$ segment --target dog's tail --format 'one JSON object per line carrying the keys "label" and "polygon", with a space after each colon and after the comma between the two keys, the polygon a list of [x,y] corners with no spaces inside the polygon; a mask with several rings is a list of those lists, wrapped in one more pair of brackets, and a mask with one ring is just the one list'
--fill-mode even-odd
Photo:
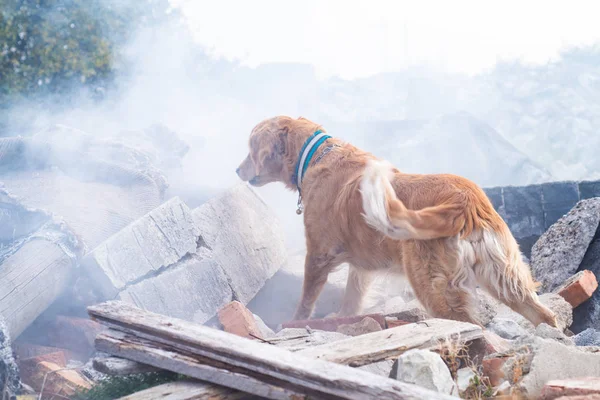
{"label": "dog's tail", "polygon": [[409,210],[397,196],[391,182],[394,172],[392,165],[386,161],[370,160],[367,164],[363,174],[360,186],[363,208],[363,216],[368,225],[393,239],[402,240],[414,239],[419,240],[427,240],[454,236],[460,233],[465,229],[472,230],[473,218],[466,212],[469,200],[467,194],[459,193],[442,204],[417,210]]}

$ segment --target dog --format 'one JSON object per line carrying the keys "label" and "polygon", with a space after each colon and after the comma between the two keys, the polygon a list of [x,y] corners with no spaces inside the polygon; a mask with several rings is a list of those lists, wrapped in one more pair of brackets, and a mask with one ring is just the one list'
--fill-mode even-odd
{"label": "dog", "polygon": [[327,280],[329,273],[342,263],[350,265],[345,293],[338,316],[351,316],[361,313],[365,295],[378,270],[403,274],[408,280],[417,298],[431,316],[481,325],[478,319],[475,292],[477,285],[537,326],[542,322],[557,327],[556,315],[540,302],[536,293],[538,287],[509,228],[494,208],[483,190],[470,180],[451,174],[405,174],[388,162],[339,139],[329,136],[322,126],[303,117],[278,116],[263,121],[254,127],[249,137],[249,153],[236,170],[239,177],[253,186],[259,187],[272,182],[281,182],[290,190],[299,191],[299,213],[303,212],[307,253],[305,260],[302,294],[294,316],[295,321],[311,318],[317,299]]}

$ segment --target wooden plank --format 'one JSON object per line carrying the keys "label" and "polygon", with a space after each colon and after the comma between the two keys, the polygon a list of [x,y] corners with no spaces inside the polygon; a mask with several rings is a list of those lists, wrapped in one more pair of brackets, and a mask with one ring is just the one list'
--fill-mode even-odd
{"label": "wooden plank", "polygon": [[439,319],[431,319],[417,323],[413,323],[332,342],[308,348],[297,352],[304,356],[356,367],[398,357],[405,352],[412,349],[434,349],[439,347],[440,342],[448,338],[454,339],[458,338],[462,341],[467,342],[484,337],[482,327],[469,323]]}
{"label": "wooden plank", "polygon": [[[206,372],[203,380],[242,390],[248,389],[238,385],[243,376],[265,384],[275,385],[287,391],[282,393],[298,392],[319,398],[342,399],[365,399],[369,398],[388,399],[449,399],[453,398],[412,385],[379,376],[345,366],[308,358],[274,346],[239,337],[214,329],[144,311],[129,304],[116,301],[111,301],[87,308],[91,317],[112,328],[131,334],[127,339],[133,341],[132,337],[147,339],[174,353],[183,354],[189,359],[200,361],[207,369],[212,368],[213,373]],[[98,338],[97,346],[108,353],[167,369],[164,364],[158,364],[156,359],[150,360],[123,354],[131,349],[123,339],[116,340],[112,331],[113,339],[102,333]],[[250,392],[264,397],[276,399],[294,397],[279,397],[282,392],[265,394]],[[221,377],[233,373],[238,379],[232,379],[226,384]],[[180,358],[167,357],[173,362],[177,362]]]}
{"label": "wooden plank", "polygon": [[117,400],[154,400],[158,399],[165,400],[206,400],[210,399],[231,400],[245,400],[256,399],[256,397],[251,395],[222,387],[192,380],[185,380],[183,381],[172,382],[156,386],[121,398]]}
{"label": "wooden plank", "polygon": [[71,277],[74,270],[73,260],[56,244],[42,239],[34,239],[24,244],[19,250],[1,262],[0,275],[0,315],[5,319],[11,336],[14,340],[61,295],[71,282]]}
{"label": "wooden plank", "polygon": [[159,371],[160,369],[149,365],[143,364],[130,360],[117,357],[99,357],[93,359],[92,362],[93,368],[98,371],[107,375],[120,376],[143,373]]}

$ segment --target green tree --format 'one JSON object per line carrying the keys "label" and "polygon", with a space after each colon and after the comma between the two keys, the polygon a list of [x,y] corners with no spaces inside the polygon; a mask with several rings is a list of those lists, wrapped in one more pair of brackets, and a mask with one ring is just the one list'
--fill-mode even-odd
{"label": "green tree", "polygon": [[132,0],[128,1],[116,0],[0,0],[0,108],[6,108],[15,102],[25,99],[39,98],[45,95],[67,93],[75,87],[86,87],[95,92],[104,85],[109,84],[120,67],[119,48],[140,25],[154,23],[166,17],[169,6],[168,0]]}

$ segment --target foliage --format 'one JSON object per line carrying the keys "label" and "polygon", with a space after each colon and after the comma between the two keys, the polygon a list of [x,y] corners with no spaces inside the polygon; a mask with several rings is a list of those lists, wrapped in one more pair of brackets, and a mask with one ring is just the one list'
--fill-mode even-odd
{"label": "foliage", "polygon": [[122,66],[119,61],[119,49],[127,40],[135,28],[167,17],[169,6],[168,0],[130,0],[126,1],[112,0],[3,0],[0,16],[0,108],[5,108],[15,101],[51,94],[66,94],[74,87],[83,86],[98,94]]}
{"label": "foliage", "polygon": [[182,376],[168,371],[155,372],[122,376],[110,376],[98,383],[90,389],[79,393],[72,397],[72,400],[111,400],[119,398],[162,384],[182,379]]}

